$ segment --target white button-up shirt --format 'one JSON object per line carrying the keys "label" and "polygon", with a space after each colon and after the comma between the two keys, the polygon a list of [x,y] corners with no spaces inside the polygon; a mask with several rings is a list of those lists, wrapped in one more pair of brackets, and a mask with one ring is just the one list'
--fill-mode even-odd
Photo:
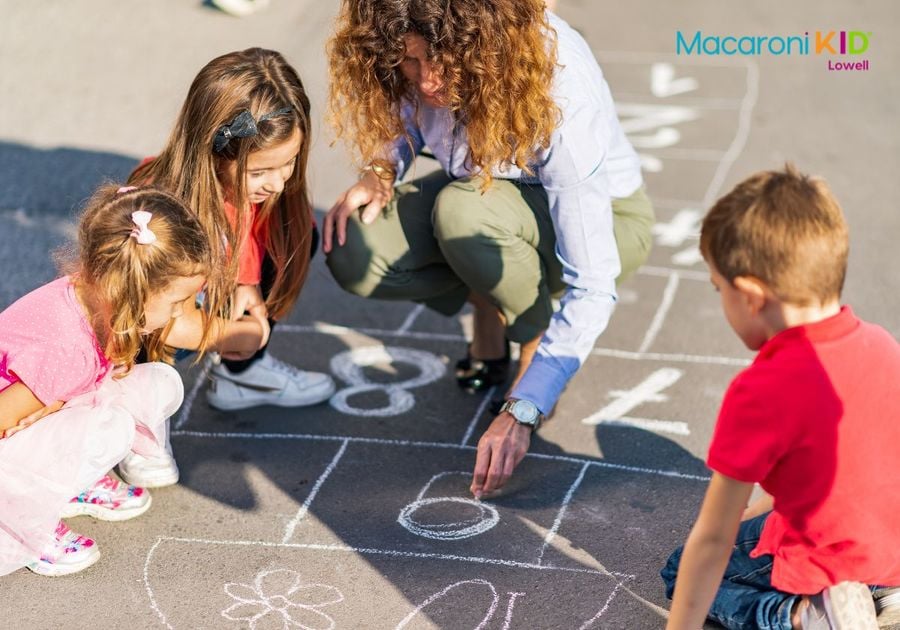
{"label": "white button-up shirt", "polygon": [[[550,24],[557,32],[558,65],[550,91],[562,113],[562,120],[552,134],[550,146],[539,154],[531,166],[535,175],[529,176],[516,167],[494,170],[494,177],[542,185],[546,192],[556,236],[556,254],[563,267],[562,279],[568,286],[558,311],[553,315],[531,365],[510,396],[533,401],[544,414],[554,406],[562,390],[590,353],[598,336],[606,329],[616,301],[615,281],[621,270],[613,227],[611,199],[631,196],[642,184],[639,159],[620,126],[610,91],[596,60],[584,39],[559,17],[549,13]],[[477,175],[466,161],[468,146],[465,128],[457,124],[448,109],[405,103],[401,113],[413,144],[411,148],[404,137],[391,146],[389,159],[394,163],[401,178],[418,152],[427,144],[445,171],[454,179]]]}

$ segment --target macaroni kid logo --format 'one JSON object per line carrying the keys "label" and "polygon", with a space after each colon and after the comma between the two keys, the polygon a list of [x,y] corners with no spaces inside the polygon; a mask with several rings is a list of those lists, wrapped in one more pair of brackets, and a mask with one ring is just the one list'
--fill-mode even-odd
{"label": "macaroni kid logo", "polygon": [[803,56],[812,55],[851,56],[851,58],[838,60],[827,58],[827,67],[829,71],[869,71],[869,59],[852,58],[865,53],[869,48],[872,32],[854,31],[824,31],[806,32],[802,35],[782,36],[735,36],[705,35],[700,30],[688,35],[680,30],[676,32],[676,54],[681,55],[725,55],[758,56],[766,54],[776,56],[792,55]]}

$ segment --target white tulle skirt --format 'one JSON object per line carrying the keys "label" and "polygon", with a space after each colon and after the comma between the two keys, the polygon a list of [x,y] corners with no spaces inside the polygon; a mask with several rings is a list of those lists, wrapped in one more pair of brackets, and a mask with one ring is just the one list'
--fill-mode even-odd
{"label": "white tulle skirt", "polygon": [[122,379],[107,378],[97,390],[70,400],[61,409],[8,438],[0,440],[0,576],[23,567],[39,557],[43,548],[51,541],[62,509],[70,499],[102,477],[131,451],[150,457],[162,454],[166,445],[167,418],[177,410],[183,399],[183,384],[176,370],[162,363],[149,363],[136,366]]}

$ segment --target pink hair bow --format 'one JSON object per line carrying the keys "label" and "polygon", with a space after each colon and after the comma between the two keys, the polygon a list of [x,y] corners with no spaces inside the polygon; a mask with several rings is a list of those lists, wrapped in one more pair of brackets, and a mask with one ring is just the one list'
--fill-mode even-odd
{"label": "pink hair bow", "polygon": [[155,233],[149,229],[148,225],[152,217],[152,213],[145,211],[134,211],[131,215],[133,221],[136,227],[131,232],[130,236],[135,238],[139,244],[145,245],[154,243],[157,239]]}

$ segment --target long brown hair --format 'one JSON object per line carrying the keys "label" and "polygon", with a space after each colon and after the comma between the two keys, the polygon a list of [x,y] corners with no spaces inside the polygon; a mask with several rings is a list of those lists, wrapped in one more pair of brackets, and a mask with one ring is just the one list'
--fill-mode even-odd
{"label": "long brown hair", "polygon": [[[80,218],[78,233],[78,252],[74,260],[62,261],[64,270],[73,274],[86,299],[92,325],[106,355],[114,365],[130,369],[142,345],[146,347],[150,361],[168,358],[168,351],[159,340],[166,329],[152,332],[147,340],[142,333],[147,300],[154,294],[164,290],[177,278],[210,275],[213,262],[206,234],[194,214],[174,195],[154,187],[143,187],[119,192],[118,184],[100,187],[87,203]],[[147,211],[152,215],[147,226],[157,239],[149,244],[138,243],[131,233],[137,227],[131,215],[137,211]],[[200,349],[201,353],[207,346],[208,329],[205,325]]]}
{"label": "long brown hair", "polygon": [[[231,312],[227,307],[237,276],[238,255],[229,255],[226,244],[242,243],[246,235],[240,233],[248,207],[245,184],[248,155],[288,141],[296,128],[302,133],[301,146],[294,171],[280,195],[274,195],[262,205],[258,219],[268,224],[267,252],[274,262],[276,276],[266,301],[270,316],[277,318],[286,314],[297,299],[308,270],[312,231],[312,208],[308,193],[306,173],[310,143],[310,102],[298,74],[278,52],[259,48],[228,53],[210,61],[196,76],[165,148],[156,158],[138,167],[131,176],[130,183],[155,183],[183,198],[199,217],[212,245],[216,268],[206,291],[211,312],[221,314]],[[247,110],[257,122],[258,133],[250,137],[232,138],[220,153],[213,152],[213,140],[217,131]],[[235,162],[236,174],[232,187],[226,191],[220,178],[225,162]],[[238,212],[233,224],[225,212],[226,194]],[[291,111],[260,121],[260,117],[285,108]]]}
{"label": "long brown hair", "polygon": [[405,54],[404,35],[415,32],[425,39],[430,59],[443,79],[448,107],[465,126],[469,144],[469,163],[482,174],[488,186],[493,168],[514,164],[528,173],[528,165],[539,150],[548,148],[552,133],[560,119],[560,111],[550,94],[556,62],[555,34],[546,17],[543,0],[344,0],[337,31],[329,43],[331,116],[338,135],[356,145],[363,163],[377,161],[385,144],[406,135],[400,113],[403,98],[414,100],[414,88],[405,80],[399,68]]}

